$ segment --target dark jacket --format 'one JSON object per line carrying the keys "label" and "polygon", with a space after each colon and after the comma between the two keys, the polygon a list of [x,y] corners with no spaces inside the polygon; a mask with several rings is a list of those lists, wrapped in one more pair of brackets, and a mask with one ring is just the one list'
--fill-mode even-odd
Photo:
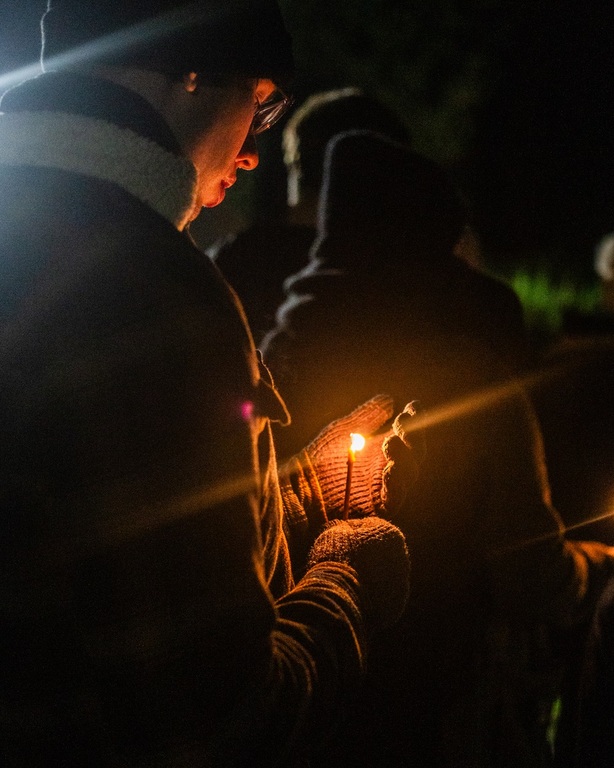
{"label": "dark jacket", "polygon": [[[0,270],[1,544],[0,763],[17,766],[285,764],[298,753],[308,725],[324,724],[349,691],[363,663],[364,635],[356,571],[345,564],[319,562],[295,588],[290,575],[287,540],[282,533],[282,500],[268,424],[284,410],[262,373],[238,302],[216,268],[177,227],[191,205],[195,168],[181,156],[168,128],[144,101],[123,89],[87,77],[48,74],[5,95],[0,116]],[[258,431],[265,464],[259,467]]]}
{"label": "dark jacket", "polygon": [[309,251],[315,235],[315,228],[287,223],[272,223],[256,222],[243,231],[229,235],[206,250],[240,298],[257,346],[268,331],[274,327],[276,310],[284,299],[284,281],[307,264]]}
{"label": "dark jacket", "polygon": [[614,713],[614,581],[611,581],[603,591],[591,621],[586,640],[578,649],[578,668],[573,687],[566,691],[562,704],[562,720],[555,752],[555,768],[606,768],[611,764],[614,751],[614,734],[612,728]]}

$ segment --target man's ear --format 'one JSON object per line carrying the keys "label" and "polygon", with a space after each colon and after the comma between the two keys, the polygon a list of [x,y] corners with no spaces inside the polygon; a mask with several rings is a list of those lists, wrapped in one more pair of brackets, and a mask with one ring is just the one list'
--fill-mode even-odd
{"label": "man's ear", "polygon": [[196,72],[190,72],[183,75],[183,84],[186,91],[192,93],[196,91],[198,84],[198,76]]}

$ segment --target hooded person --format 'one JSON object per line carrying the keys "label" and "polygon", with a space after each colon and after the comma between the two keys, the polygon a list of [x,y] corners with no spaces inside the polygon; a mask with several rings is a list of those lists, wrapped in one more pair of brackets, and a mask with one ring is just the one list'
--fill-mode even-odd
{"label": "hooded person", "polygon": [[[258,356],[237,297],[186,231],[202,207],[219,204],[240,170],[252,170],[259,160],[255,135],[271,126],[288,105],[287,78],[293,67],[289,40],[274,2],[113,2],[56,1],[43,18],[43,74],[5,93],[0,118],[0,404],[3,432],[0,448],[1,545],[0,762],[6,766],[283,765],[296,763],[343,707],[362,671],[371,634],[397,617],[408,594],[408,554],[400,530],[374,513],[383,512],[394,470],[375,436],[355,470],[350,520],[340,521],[349,431],[376,433],[393,414],[390,397],[377,396],[329,427],[295,459],[291,475],[279,476],[269,423],[287,418],[285,408]],[[296,537],[300,539],[301,564],[289,557]]]}
{"label": "hooded person", "polygon": [[409,391],[423,406],[419,418],[427,454],[397,523],[412,539],[412,592],[401,621],[381,636],[371,656],[367,683],[333,755],[329,749],[316,765],[332,767],[362,764],[387,768],[414,764],[433,766],[545,766],[550,758],[546,726],[565,665],[557,652],[571,627],[578,628],[589,614],[613,561],[614,549],[593,542],[568,542],[550,496],[539,427],[525,392],[514,377],[522,367],[522,315],[513,291],[454,256],[454,249],[469,215],[451,181],[440,167],[405,146],[373,132],[356,131],[339,134],[328,144],[316,239],[306,268],[286,281],[286,299],[277,312],[277,325],[262,342],[263,355],[287,404],[292,422],[277,435],[280,452],[291,452],[324,424],[382,386],[398,401]]}
{"label": "hooded person", "polygon": [[[316,434],[329,417],[342,414],[347,403],[359,400],[377,376],[384,381],[390,374],[389,388],[400,392],[409,378],[412,396],[425,399],[434,406],[477,385],[522,373],[528,366],[528,348],[520,302],[513,290],[501,282],[466,265],[454,252],[470,216],[460,195],[441,168],[405,145],[376,132],[359,130],[338,134],[328,143],[321,189],[317,234],[310,253],[309,263],[285,282],[285,300],[277,310],[277,323],[260,345],[278,386],[282,389],[293,420],[289,429],[279,430],[279,445],[288,454]],[[363,338],[382,364],[365,365],[365,357],[356,343]],[[432,348],[445,349],[452,377],[439,369]],[[473,365],[477,347],[489,354],[490,367]],[[321,332],[319,323],[326,317],[337,331],[333,339]],[[323,381],[327,369],[336,385],[321,389],[313,383]],[[311,355],[316,349],[335,343],[335,354]],[[402,363],[409,352],[421,356],[420,366]],[[396,354],[400,363],[391,365]]]}

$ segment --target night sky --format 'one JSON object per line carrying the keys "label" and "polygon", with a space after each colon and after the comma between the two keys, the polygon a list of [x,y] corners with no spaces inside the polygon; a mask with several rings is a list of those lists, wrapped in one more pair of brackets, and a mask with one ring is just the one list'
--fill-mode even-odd
{"label": "night sky", "polygon": [[474,158],[478,201],[486,234],[501,247],[514,252],[528,246],[558,250],[570,261],[591,257],[595,242],[614,227],[614,66],[611,9],[599,1],[583,4],[535,3],[541,8],[528,16],[503,62],[503,78],[495,96],[485,107],[480,121]]}

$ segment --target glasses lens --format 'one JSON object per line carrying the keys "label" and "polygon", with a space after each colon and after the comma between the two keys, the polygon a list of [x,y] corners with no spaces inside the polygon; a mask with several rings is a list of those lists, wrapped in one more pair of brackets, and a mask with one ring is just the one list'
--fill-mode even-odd
{"label": "glasses lens", "polygon": [[292,98],[288,97],[283,93],[278,91],[273,94],[269,99],[257,108],[252,123],[251,130],[253,134],[259,134],[267,130],[271,127],[279,120],[292,104]]}

